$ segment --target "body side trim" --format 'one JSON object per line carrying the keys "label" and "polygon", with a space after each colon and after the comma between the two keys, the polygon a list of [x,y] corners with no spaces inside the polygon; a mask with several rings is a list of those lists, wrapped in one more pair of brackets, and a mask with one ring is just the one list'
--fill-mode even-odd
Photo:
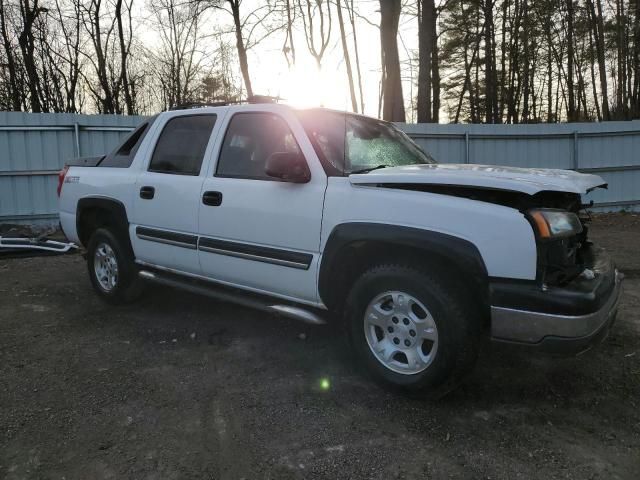
{"label": "body side trim", "polygon": [[136,228],[136,236],[141,239],[155,242],[162,243],[190,249],[196,249],[198,237],[195,235],[186,234],[151,228],[138,226]]}
{"label": "body side trim", "polygon": [[202,251],[252,260],[306,270],[309,268],[314,255],[269,247],[263,247],[250,244],[221,240],[205,237],[200,237],[198,247]]}

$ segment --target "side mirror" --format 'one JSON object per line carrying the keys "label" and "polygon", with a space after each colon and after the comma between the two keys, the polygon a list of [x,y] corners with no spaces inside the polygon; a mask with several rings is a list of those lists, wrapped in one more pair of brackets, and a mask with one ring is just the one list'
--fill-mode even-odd
{"label": "side mirror", "polygon": [[306,183],[310,181],[311,175],[305,158],[301,153],[281,152],[274,152],[266,159],[265,172],[268,176],[280,179],[287,182],[296,183]]}

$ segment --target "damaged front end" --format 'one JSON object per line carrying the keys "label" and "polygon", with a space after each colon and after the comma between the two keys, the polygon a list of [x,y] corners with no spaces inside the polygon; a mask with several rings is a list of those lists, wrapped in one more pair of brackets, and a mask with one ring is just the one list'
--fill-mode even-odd
{"label": "damaged front end", "polygon": [[[531,224],[536,236],[537,252],[537,269],[536,282],[541,286],[563,286],[584,272],[587,264],[588,251],[592,246],[588,236],[591,217],[587,209],[591,205],[583,204],[580,194],[571,192],[541,191],[532,195],[523,192],[502,190],[472,186],[436,185],[432,184],[390,184],[378,186],[383,187],[433,193],[464,198],[506,206],[519,210]],[[545,230],[539,212],[556,212],[575,217],[575,229],[554,234]]]}
{"label": "damaged front end", "polygon": [[616,268],[613,262],[603,250],[595,247],[589,239],[590,214],[579,193],[550,191],[542,191],[532,195],[519,192],[463,187],[419,185],[418,190],[463,197],[518,209],[530,223],[535,234],[537,250],[537,272],[535,281],[517,281],[506,279],[492,279],[490,283],[491,333],[494,340],[532,346],[538,349],[557,354],[576,354],[589,349],[592,345],[605,338],[616,316],[623,276]]}

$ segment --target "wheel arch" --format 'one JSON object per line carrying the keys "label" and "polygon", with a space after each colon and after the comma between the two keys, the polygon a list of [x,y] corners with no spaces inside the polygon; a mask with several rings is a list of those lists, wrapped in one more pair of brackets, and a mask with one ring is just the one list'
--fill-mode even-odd
{"label": "wheel arch", "polygon": [[76,230],[81,244],[86,247],[92,234],[97,228],[104,227],[109,227],[114,229],[117,234],[123,236],[126,247],[131,248],[128,230],[129,224],[126,208],[122,202],[116,199],[105,197],[85,197],[78,201],[76,212]]}
{"label": "wheel arch", "polygon": [[326,242],[320,266],[318,287],[321,300],[330,310],[341,309],[351,286],[358,276],[373,265],[383,263],[401,263],[423,269],[436,270],[450,274],[459,283],[470,289],[471,295],[489,313],[489,286],[487,269],[480,253],[475,245],[467,240],[439,232],[410,227],[375,223],[354,222],[341,224],[335,227]]}

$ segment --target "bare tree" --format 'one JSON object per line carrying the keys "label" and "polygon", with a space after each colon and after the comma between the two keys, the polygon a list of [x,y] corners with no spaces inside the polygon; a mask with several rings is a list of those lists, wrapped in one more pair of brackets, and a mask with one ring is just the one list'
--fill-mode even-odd
{"label": "bare tree", "polygon": [[77,98],[79,87],[81,66],[80,61],[81,23],[81,0],[72,0],[72,2],[67,2],[67,10],[63,7],[60,0],[55,1],[57,19],[56,19],[62,35],[56,35],[61,41],[55,51],[56,60],[55,64],[64,85],[66,99],[64,108],[66,112],[78,112]]}
{"label": "bare tree", "polygon": [[253,90],[250,77],[247,56],[247,52],[242,33],[242,25],[240,17],[240,8],[241,0],[226,0],[230,6],[233,18],[236,38],[236,45],[240,67],[248,97],[253,97]]}
{"label": "bare tree", "polygon": [[339,24],[343,54],[345,62],[349,87],[353,112],[358,112],[358,106],[357,102],[350,57],[346,37],[344,23],[342,13],[342,6],[340,0],[336,0],[336,4]]}
{"label": "bare tree", "polygon": [[345,6],[347,10],[349,21],[351,25],[354,47],[355,62],[357,75],[360,104],[360,112],[364,113],[364,94],[362,84],[362,78],[360,64],[359,52],[357,36],[356,21],[356,13],[353,0],[345,0]]}
{"label": "bare tree", "polygon": [[[108,64],[110,51],[112,47],[112,36],[115,25],[115,18],[108,18],[103,0],[89,0],[88,4],[83,6],[83,25],[91,41],[93,49],[89,51],[83,51],[84,56],[93,66],[98,85],[94,85],[87,73],[83,72],[86,85],[93,95],[97,103],[98,109],[101,113],[118,113],[117,96],[119,85],[112,82]],[[104,20],[106,27],[102,24]]]}
{"label": "bare tree", "polygon": [[398,27],[401,9],[401,0],[380,0],[380,12],[381,16],[380,25],[382,72],[381,90],[383,102],[382,113],[383,119],[390,121],[405,122],[405,112],[397,41]]}
{"label": "bare tree", "polygon": [[418,123],[425,123],[433,121],[432,112],[433,112],[432,97],[432,68],[434,44],[436,38],[436,10],[434,0],[419,0],[418,5],[418,59],[419,63],[418,70],[417,116]]}
{"label": "bare tree", "polygon": [[289,67],[294,66],[296,61],[295,44],[293,37],[293,24],[295,20],[295,6],[292,7],[291,0],[285,0],[285,7],[284,5],[287,20],[286,21],[286,35],[284,44],[282,49],[286,60]]}
{"label": "bare tree", "polygon": [[[248,98],[254,95],[249,68],[247,53],[250,49],[258,45],[265,39],[286,27],[287,23],[280,23],[273,25],[267,23],[276,8],[276,3],[266,2],[261,4],[255,9],[243,16],[241,9],[242,0],[191,0],[196,3],[201,3],[219,11],[225,11],[231,15],[233,22],[233,32],[235,36],[238,60]],[[259,27],[264,27],[261,32]]]}
{"label": "bare tree", "polygon": [[40,6],[36,0],[31,3],[27,0],[20,0],[20,9],[22,25],[22,29],[19,35],[19,43],[23,59],[24,67],[26,72],[27,84],[29,91],[29,98],[32,112],[41,112],[42,108],[40,96],[41,85],[35,55],[36,42],[34,36],[34,25],[39,16],[48,10]]}
{"label": "bare tree", "polygon": [[567,116],[569,121],[576,121],[577,117],[576,115],[574,81],[574,5],[573,0],[566,0],[567,18],[566,16],[567,24],[567,91],[568,95]]}
{"label": "bare tree", "polygon": [[[132,27],[132,14],[131,9],[133,0],[131,0],[128,4],[122,0],[116,0],[115,9],[115,17],[117,25],[120,55],[120,80],[123,89],[127,111],[129,115],[136,114],[136,109],[134,103],[134,98],[128,72],[128,59],[130,55],[131,44],[133,36]],[[125,31],[123,24],[123,2],[125,5],[125,9],[127,17],[128,29]]]}
{"label": "bare tree", "polygon": [[597,7],[597,14],[594,4],[594,0],[587,0],[587,5],[590,14],[592,29],[595,40],[595,46],[599,73],[602,104],[602,116],[604,120],[609,120],[610,116],[608,99],[607,76],[605,57],[604,24],[602,14],[602,4],[601,0],[595,0]]}
{"label": "bare tree", "polygon": [[0,33],[4,50],[4,55],[7,69],[9,74],[7,88],[8,97],[10,98],[10,105],[13,110],[20,111],[22,106],[23,98],[21,87],[19,83],[17,63],[14,54],[12,39],[9,33],[8,21],[7,17],[9,10],[5,5],[4,0],[0,0]]}
{"label": "bare tree", "polygon": [[[302,1],[298,0],[298,7],[303,23],[305,34],[306,43],[310,53],[316,61],[319,70],[321,70],[321,63],[327,48],[330,43],[331,31],[332,25],[331,10],[328,0],[305,0],[303,9]],[[317,16],[319,20],[319,26],[316,21],[317,29],[317,34],[314,25]],[[316,36],[319,36],[319,43],[317,43]]]}
{"label": "bare tree", "polygon": [[201,56],[198,49],[203,38],[200,29],[204,5],[197,3],[186,4],[176,0],[159,0],[154,2],[152,8],[154,15],[154,25],[160,37],[160,45],[152,53],[153,63],[152,67],[156,78],[160,85],[160,98],[164,108],[170,108],[174,106],[197,100],[198,78],[202,73]]}

